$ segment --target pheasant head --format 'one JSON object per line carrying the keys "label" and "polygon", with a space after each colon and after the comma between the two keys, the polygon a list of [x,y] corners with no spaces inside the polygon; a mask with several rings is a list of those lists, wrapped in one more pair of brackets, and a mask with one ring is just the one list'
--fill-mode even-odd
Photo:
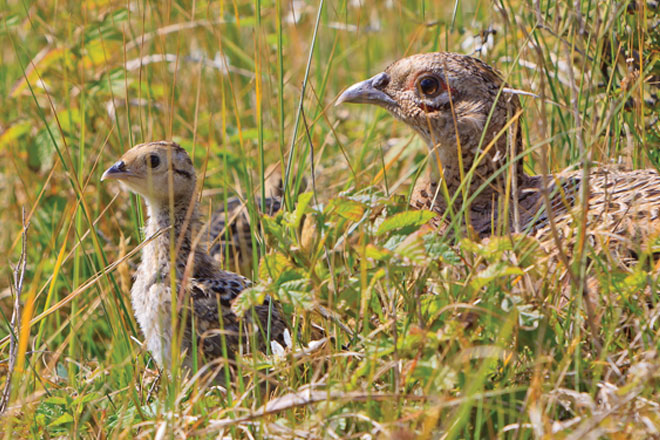
{"label": "pheasant head", "polygon": [[[520,105],[517,97],[509,91],[496,71],[480,60],[464,55],[440,52],[414,55],[397,61],[375,76],[351,86],[339,98],[337,103],[366,103],[381,106],[419,133],[432,151],[431,157],[436,158],[440,163],[444,178],[450,189],[460,184],[461,164],[465,174],[476,164],[473,182],[477,183],[482,178],[487,177],[503,166],[510,157],[509,144],[519,149],[521,142],[517,118],[509,125],[511,119],[518,116]],[[522,168],[519,162],[516,172],[522,174]],[[507,127],[512,126],[513,140]]]}
{"label": "pheasant head", "polygon": [[101,180],[115,179],[119,181],[131,191],[139,194],[145,197],[149,203],[155,206],[167,206],[171,197],[175,204],[184,203],[189,203],[195,191],[196,176],[194,167],[190,158],[184,149],[175,143],[167,141],[160,141],[137,145],[126,152],[117,162],[104,172]]}

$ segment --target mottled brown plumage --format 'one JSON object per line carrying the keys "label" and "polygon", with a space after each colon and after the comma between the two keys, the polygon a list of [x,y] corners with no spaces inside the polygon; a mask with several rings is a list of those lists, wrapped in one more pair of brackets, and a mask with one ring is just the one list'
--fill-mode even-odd
{"label": "mottled brown plumage", "polygon": [[[431,177],[418,181],[414,189],[411,204],[416,208],[432,209],[439,214],[435,224],[443,231],[450,220],[466,205],[469,228],[482,237],[507,232],[526,232],[539,238],[551,250],[564,240],[574,238],[583,212],[580,200],[584,179],[582,170],[546,176],[530,176],[524,173],[521,158],[516,156],[522,152],[520,121],[521,108],[516,91],[509,89],[495,70],[478,59],[453,53],[429,53],[415,55],[396,61],[380,74],[350,87],[338,98],[338,103],[347,102],[376,104],[386,109],[421,135],[431,150]],[[597,167],[588,172],[587,237],[595,248],[616,251],[623,261],[651,236],[660,232],[660,176],[656,170],[621,171],[613,168]],[[448,211],[453,197],[452,214]]]}
{"label": "mottled brown plumage", "polygon": [[[253,265],[253,244],[254,226],[250,220],[249,212],[245,202],[238,197],[232,197],[212,214],[209,224],[208,234],[210,242],[210,255],[225,267],[234,268],[243,274],[248,274]],[[282,203],[282,179],[279,164],[273,164],[265,171],[264,200],[265,211],[259,214],[273,215],[281,209]],[[257,197],[255,202],[258,209],[262,207],[261,198]]]}
{"label": "mottled brown plumage", "polygon": [[[174,329],[171,321],[172,285],[176,286],[177,314],[185,329],[180,352],[187,352],[184,365],[191,366],[192,341],[196,340],[199,351],[205,361],[221,360],[223,356],[223,337],[229,357],[233,357],[240,345],[249,341],[246,335],[255,334],[261,350],[265,347],[265,336],[269,331],[272,339],[284,344],[286,325],[276,302],[267,298],[264,304],[255,307],[256,322],[252,320],[252,313],[248,312],[242,321],[231,310],[231,304],[240,292],[250,284],[249,280],[239,275],[221,270],[216,262],[207,252],[203,227],[198,215],[195,194],[196,176],[192,161],[184,149],[172,142],[163,141],[138,145],[128,151],[103,174],[102,180],[116,179],[131,191],[142,195],[146,201],[148,219],[145,228],[146,244],[142,252],[142,258],[131,292],[132,303],[135,316],[145,337],[146,345],[159,365],[169,369],[171,362],[171,342]],[[191,331],[191,317],[195,331]]]}

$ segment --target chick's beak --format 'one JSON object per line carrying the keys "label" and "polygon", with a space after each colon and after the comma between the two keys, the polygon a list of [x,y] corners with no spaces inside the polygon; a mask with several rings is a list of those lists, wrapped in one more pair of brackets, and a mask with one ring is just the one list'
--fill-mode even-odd
{"label": "chick's beak", "polygon": [[125,162],[122,160],[120,160],[114,164],[104,172],[101,178],[101,181],[112,179],[117,179],[121,180],[122,179],[134,175],[130,171],[126,166]]}
{"label": "chick's beak", "polygon": [[390,80],[389,75],[385,72],[381,72],[373,77],[352,85],[342,93],[336,101],[335,105],[339,105],[343,103],[361,103],[374,104],[386,107],[397,106],[397,103],[387,94],[380,89],[386,87]]}

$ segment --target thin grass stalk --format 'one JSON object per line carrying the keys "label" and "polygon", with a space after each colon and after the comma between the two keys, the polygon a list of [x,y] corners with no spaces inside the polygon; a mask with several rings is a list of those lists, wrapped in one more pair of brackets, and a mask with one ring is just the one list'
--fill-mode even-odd
{"label": "thin grass stalk", "polygon": [[314,50],[324,3],[324,0],[319,0],[319,4],[311,42],[303,81],[300,96],[297,112],[294,124],[292,137],[289,149],[289,153],[283,183],[283,196],[287,210],[293,210],[293,202],[289,187],[290,177],[292,166],[296,151],[296,142],[298,129],[301,116],[303,109],[306,86],[310,73]]}

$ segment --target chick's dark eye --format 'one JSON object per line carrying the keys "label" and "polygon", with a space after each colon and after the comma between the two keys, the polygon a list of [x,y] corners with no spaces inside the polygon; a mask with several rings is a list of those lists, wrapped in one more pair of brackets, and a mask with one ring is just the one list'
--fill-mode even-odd
{"label": "chick's dark eye", "polygon": [[437,95],[441,91],[441,87],[440,83],[438,79],[432,76],[423,76],[418,81],[418,88],[422,94],[423,94],[427,97],[433,97]]}
{"label": "chick's dark eye", "polygon": [[160,163],[160,159],[158,155],[154,154],[151,154],[148,158],[148,166],[149,164],[150,168],[154,168],[158,167]]}

